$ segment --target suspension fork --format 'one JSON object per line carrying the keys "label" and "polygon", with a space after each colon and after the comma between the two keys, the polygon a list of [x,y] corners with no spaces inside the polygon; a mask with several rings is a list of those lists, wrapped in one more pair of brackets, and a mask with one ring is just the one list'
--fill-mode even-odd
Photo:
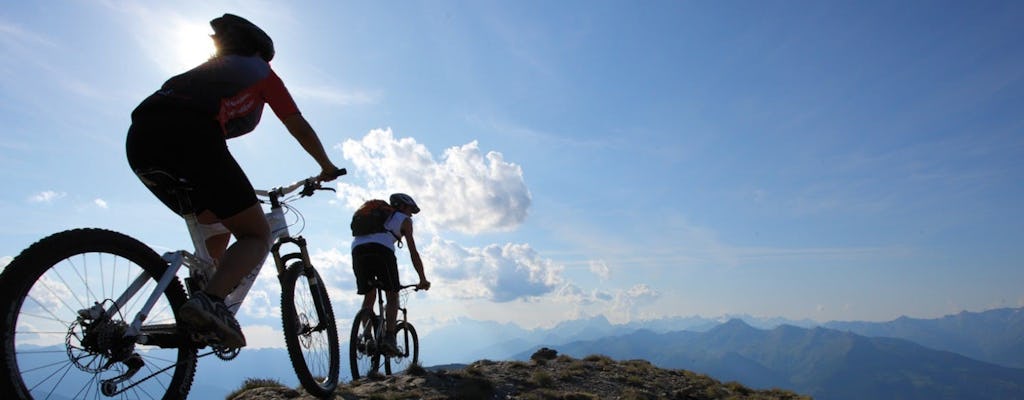
{"label": "suspension fork", "polygon": [[[307,248],[307,241],[301,236],[293,237],[289,236],[285,236],[278,239],[271,250],[278,272],[279,279],[283,279],[289,261],[297,259],[301,260],[307,271],[315,271],[311,263]],[[314,272],[305,276],[312,290],[315,309],[317,313],[318,326],[310,328],[314,331],[324,329],[326,310],[325,306],[326,300],[320,295],[319,286],[323,284]],[[293,252],[281,256],[281,247],[285,244],[292,244],[298,247],[298,252]]]}

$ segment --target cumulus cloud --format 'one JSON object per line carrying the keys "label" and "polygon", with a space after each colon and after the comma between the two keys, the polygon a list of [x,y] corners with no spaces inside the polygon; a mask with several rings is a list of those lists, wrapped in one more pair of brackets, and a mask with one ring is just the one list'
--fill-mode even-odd
{"label": "cumulus cloud", "polygon": [[244,315],[255,318],[271,318],[280,315],[279,298],[272,298],[270,293],[266,290],[262,290],[254,288],[250,290],[241,306],[241,311]]}
{"label": "cumulus cloud", "polygon": [[609,278],[610,274],[610,269],[604,261],[599,261],[595,260],[589,262],[589,268],[591,272],[600,278],[605,281]]}
{"label": "cumulus cloud", "polygon": [[243,328],[246,338],[247,343],[246,347],[249,349],[272,348],[284,348],[285,344],[283,338],[283,331],[278,327],[266,325],[245,325]]}
{"label": "cumulus cloud", "polygon": [[615,298],[615,294],[610,292],[596,289],[585,291],[577,285],[569,283],[558,289],[554,294],[555,298],[561,302],[572,304],[578,307],[588,306],[610,302]]}
{"label": "cumulus cloud", "polygon": [[338,195],[353,209],[369,198],[384,198],[392,192],[404,192],[413,195],[423,212],[425,222],[434,229],[441,228],[469,234],[512,230],[524,221],[531,202],[531,195],[525,184],[521,166],[505,161],[502,154],[494,151],[483,153],[476,141],[446,149],[438,162],[429,150],[412,138],[395,138],[390,129],[378,129],[370,132],[359,141],[348,140],[341,145],[344,156],[367,181],[366,188],[339,182]]}
{"label": "cumulus cloud", "polygon": [[431,271],[433,275],[446,282],[445,287],[456,298],[481,298],[497,302],[506,302],[518,299],[527,299],[544,295],[552,292],[563,283],[561,275],[563,268],[552,261],[541,257],[527,244],[490,245],[483,247],[471,248],[463,247],[453,242],[435,238],[423,253],[426,262],[432,267]]}
{"label": "cumulus cloud", "polygon": [[51,191],[47,190],[36,194],[30,197],[29,200],[36,203],[49,203],[53,201],[61,198],[66,197],[67,193]]}
{"label": "cumulus cloud", "polygon": [[337,248],[333,248],[326,250],[322,250],[311,253],[310,258],[312,263],[319,273],[321,278],[325,280],[329,288],[354,287],[355,281],[352,271],[350,253]]}
{"label": "cumulus cloud", "polygon": [[554,301],[567,304],[572,308],[569,315],[583,315],[604,314],[611,319],[623,321],[628,321],[637,315],[639,309],[643,306],[652,303],[662,295],[645,284],[638,284],[625,289],[606,290],[594,289],[587,291],[571,283],[567,283],[552,294]]}
{"label": "cumulus cloud", "polygon": [[98,198],[94,200],[94,204],[99,207],[103,209],[108,209],[108,204],[105,200]]}

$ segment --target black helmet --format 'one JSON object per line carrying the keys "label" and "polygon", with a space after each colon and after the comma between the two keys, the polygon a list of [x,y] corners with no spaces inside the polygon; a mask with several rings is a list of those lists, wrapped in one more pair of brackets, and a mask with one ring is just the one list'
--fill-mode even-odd
{"label": "black helmet", "polygon": [[232,14],[227,13],[220,17],[211,20],[210,24],[214,31],[214,36],[218,44],[218,54],[238,54],[249,55],[257,52],[267,63],[273,59],[275,52],[272,39],[260,28],[246,19]]}
{"label": "black helmet", "polygon": [[421,211],[415,202],[409,195],[402,193],[395,193],[390,196],[390,206],[397,208],[400,206],[408,206],[412,208],[412,213],[415,214]]}

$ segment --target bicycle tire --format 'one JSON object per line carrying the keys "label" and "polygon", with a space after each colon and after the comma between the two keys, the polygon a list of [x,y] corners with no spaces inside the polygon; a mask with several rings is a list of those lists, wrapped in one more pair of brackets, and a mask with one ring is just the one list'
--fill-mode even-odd
{"label": "bicycle tire", "polygon": [[[336,322],[326,288],[316,269],[300,261],[295,263],[287,269],[282,281],[282,295],[281,304],[284,335],[288,353],[300,383],[311,394],[318,397],[330,396],[338,386],[340,363],[340,354]],[[323,316],[317,310],[317,304],[321,305]]]}
{"label": "bicycle tire", "polygon": [[[145,363],[130,380],[112,387],[122,392],[116,397],[179,399],[187,397],[196,369],[196,348],[184,342],[176,348],[146,346],[133,341],[118,341],[168,266],[151,248],[131,237],[109,230],[86,228],[59,232],[36,242],[13,259],[0,275],[0,311],[3,322],[0,335],[0,377],[8,382],[0,390],[0,398],[8,399],[109,397],[101,394],[101,382],[119,375],[127,369],[124,357],[127,351]],[[180,281],[174,279],[150,311],[143,328],[159,328],[173,336],[177,334],[177,310],[187,299]],[[112,318],[80,319],[78,311],[98,303],[108,305],[141,273],[152,277]],[[112,357],[123,360],[105,365]]]}
{"label": "bicycle tire", "polygon": [[350,367],[353,382],[380,370],[381,363],[381,355],[377,348],[380,333],[376,321],[376,317],[371,310],[361,310],[354,316],[350,337]]}
{"label": "bicycle tire", "polygon": [[390,356],[385,358],[385,370],[388,375],[403,373],[408,370],[411,366],[419,364],[419,344],[417,332],[412,324],[405,321],[399,321],[396,326],[396,340],[401,356]]}

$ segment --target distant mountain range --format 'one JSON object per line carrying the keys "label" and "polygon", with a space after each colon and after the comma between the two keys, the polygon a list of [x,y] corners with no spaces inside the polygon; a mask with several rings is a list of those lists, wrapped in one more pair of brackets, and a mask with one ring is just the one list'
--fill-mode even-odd
{"label": "distant mountain range", "polygon": [[[734,380],[753,388],[777,387],[815,396],[817,400],[881,398],[925,399],[1024,399],[1024,308],[961,313],[934,319],[899,318],[888,322],[812,322],[736,315],[718,318],[676,317],[614,325],[602,316],[563,322],[549,329],[524,329],[514,324],[462,319],[429,331],[420,331],[422,365],[468,364],[478,360],[524,360],[537,348],[546,346],[577,358],[600,354],[619,359],[645,359],[662,368],[685,369],[725,381]],[[212,357],[201,358],[190,398],[218,399],[238,388],[246,378],[270,378],[292,387],[298,383],[284,349],[244,349],[235,361],[225,362]],[[342,381],[348,381],[348,342],[342,342]]]}
{"label": "distant mountain range", "polygon": [[785,325],[807,328],[821,327],[854,333],[868,337],[888,337],[908,340],[933,349],[949,351],[982,361],[1009,367],[1024,368],[1024,308],[1005,308],[979,312],[965,312],[936,319],[919,319],[903,317],[887,322],[846,322],[834,321],[821,324],[807,320],[790,320],[779,318],[760,318],[743,315],[733,315],[716,318],[694,317],[676,317],[619,324],[612,324],[602,316],[563,322],[551,328],[527,330],[514,324],[462,319],[425,334],[421,333],[424,360],[427,364],[466,363],[482,358],[503,359],[529,348],[542,345],[553,346],[573,341],[590,340],[610,336],[621,336],[640,330],[662,333],[683,331],[694,332],[705,332],[731,320],[738,319],[755,328],[770,329]]}
{"label": "distant mountain range", "polygon": [[[975,360],[955,353],[930,349],[906,340],[893,338],[871,338],[852,333],[819,327],[811,329],[785,325],[769,330],[755,329],[737,318],[703,333],[686,331],[663,333],[641,330],[625,335],[557,345],[560,352],[576,357],[601,354],[617,359],[645,359],[662,368],[683,369],[703,373],[724,381],[737,381],[754,388],[784,388],[825,400],[834,399],[898,398],[903,399],[1001,399],[1024,398],[1024,369],[1006,367]],[[514,355],[514,360],[529,357],[531,350]]]}
{"label": "distant mountain range", "polygon": [[974,359],[1011,367],[1024,368],[1024,308],[1002,308],[978,313],[964,312],[935,319],[919,319],[904,317],[888,322],[881,323],[861,322],[830,322],[823,325],[828,328],[856,333],[864,336],[901,338],[935,349],[955,352]]}

